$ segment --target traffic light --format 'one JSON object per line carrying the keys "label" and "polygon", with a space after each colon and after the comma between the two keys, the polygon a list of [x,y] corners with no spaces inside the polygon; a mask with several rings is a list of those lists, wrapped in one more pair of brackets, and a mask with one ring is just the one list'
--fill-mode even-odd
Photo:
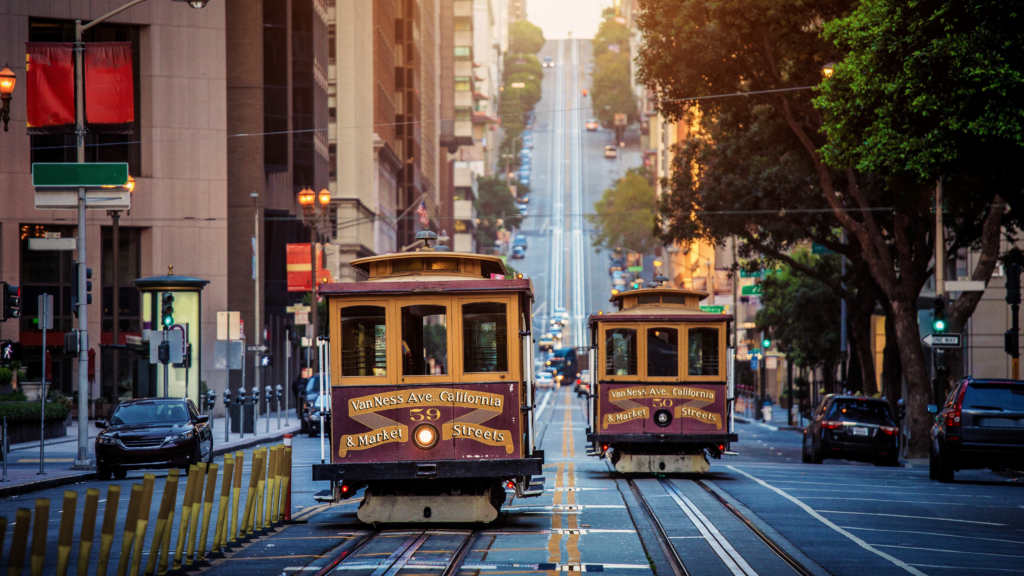
{"label": "traffic light", "polygon": [[4,282],[0,284],[0,291],[2,291],[3,307],[2,317],[0,320],[5,321],[9,319],[16,319],[20,317],[20,287]]}
{"label": "traffic light", "polygon": [[173,304],[174,298],[172,293],[168,292],[161,293],[161,325],[165,328],[169,328],[174,324],[174,320],[173,316],[174,312]]}
{"label": "traffic light", "polygon": [[946,330],[945,307],[945,301],[943,297],[936,297],[933,302],[933,316],[932,327],[935,332],[942,332]]}
{"label": "traffic light", "polygon": [[[77,318],[79,314],[79,291],[80,287],[79,278],[79,274],[81,263],[77,262],[72,262],[72,276],[71,303],[73,315]],[[86,284],[86,305],[92,304],[92,284],[91,280],[92,276],[92,268],[85,268]]]}
{"label": "traffic light", "polygon": [[762,345],[763,349],[767,349],[771,346],[772,342],[769,336],[765,336],[762,341]]}
{"label": "traffic light", "polygon": [[1020,277],[1021,269],[1019,264],[1012,263],[1007,265],[1005,269],[1006,281],[1006,295],[1005,299],[1008,305],[1019,305],[1021,302],[1021,288]]}

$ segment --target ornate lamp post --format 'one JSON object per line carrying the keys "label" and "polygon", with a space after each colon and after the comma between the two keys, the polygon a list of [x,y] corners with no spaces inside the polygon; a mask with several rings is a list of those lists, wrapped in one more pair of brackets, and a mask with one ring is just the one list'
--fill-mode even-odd
{"label": "ornate lamp post", "polygon": [[2,101],[2,107],[0,107],[0,118],[2,118],[5,132],[8,131],[8,127],[10,107],[10,102],[16,82],[16,76],[5,63],[5,68],[0,71],[0,101]]}
{"label": "ornate lamp post", "polygon": [[311,348],[309,359],[310,366],[317,366],[317,349],[315,339],[319,334],[318,302],[317,289],[317,245],[319,238],[320,227],[326,224],[331,200],[330,190],[324,188],[317,194],[310,188],[303,188],[298,195],[298,201],[303,211],[303,222],[310,230],[311,257],[310,262],[311,285],[312,289],[311,308],[314,344]]}

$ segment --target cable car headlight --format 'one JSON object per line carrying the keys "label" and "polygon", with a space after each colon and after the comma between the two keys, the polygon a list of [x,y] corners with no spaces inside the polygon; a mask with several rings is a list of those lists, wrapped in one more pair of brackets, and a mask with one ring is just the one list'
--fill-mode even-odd
{"label": "cable car headlight", "polygon": [[413,440],[415,445],[420,448],[425,450],[433,448],[437,444],[439,437],[437,429],[433,426],[429,424],[421,424],[414,429],[413,434]]}

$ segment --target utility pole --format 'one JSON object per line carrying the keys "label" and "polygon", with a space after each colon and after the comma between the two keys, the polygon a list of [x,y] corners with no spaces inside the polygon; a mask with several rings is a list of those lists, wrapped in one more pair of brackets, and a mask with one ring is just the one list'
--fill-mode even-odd
{"label": "utility pole", "polygon": [[[119,338],[119,260],[120,253],[119,246],[119,230],[120,210],[111,210],[107,212],[112,218],[112,233],[113,247],[112,252],[113,260],[112,264],[113,270],[112,277],[112,310],[113,322],[112,326],[113,352],[113,369],[114,373],[112,391],[111,408],[117,404],[119,385],[119,351],[117,347],[120,343]],[[102,386],[99,394],[101,396]]]}
{"label": "utility pole", "polygon": [[[848,312],[846,299],[842,298],[841,303],[840,356],[840,387],[845,389],[847,381],[847,351],[848,349],[847,336]],[[841,257],[841,280],[845,279],[846,258],[844,254]],[[844,228],[842,232],[842,243],[846,244],[846,229]],[[842,286],[845,291],[845,282],[843,282]]]}
{"label": "utility pole", "polygon": [[[253,263],[254,297],[254,327],[256,352],[253,356],[254,364],[254,382],[256,391],[260,390],[261,359],[262,355],[259,349],[261,342],[262,331],[260,315],[260,294],[259,251],[260,245],[259,236],[260,212],[259,214],[258,194],[254,192],[250,194],[254,201]],[[259,416],[261,403],[258,391],[257,396],[254,400],[254,434],[256,418]]]}
{"label": "utility pole", "polygon": [[[941,300],[941,308],[944,309],[945,289],[945,254],[943,216],[943,184],[941,176],[936,182],[935,197],[935,253],[934,260],[935,296],[937,304]],[[946,369],[944,356],[945,352],[942,348],[932,347],[934,367],[933,395],[935,404],[941,404],[945,391]]]}
{"label": "utility pole", "polygon": [[1019,311],[1021,300],[1021,289],[1020,278],[1021,268],[1018,263],[1012,263],[1007,265],[1005,273],[1006,277],[1006,302],[1011,306],[1011,328],[1005,334],[1005,352],[1011,356],[1011,378],[1017,381],[1020,377],[1019,348]]}
{"label": "utility pole", "polygon": [[[85,352],[89,349],[88,332],[87,298],[86,217],[86,187],[78,187],[78,212],[77,249],[79,265],[77,269],[78,279],[78,304],[79,308],[78,323],[79,338],[78,359],[78,448],[74,468],[91,468],[94,464],[88,454],[88,422],[87,418],[88,356]],[[85,163],[84,88],[84,78],[83,57],[84,49],[83,34],[84,28],[81,20],[76,20],[74,49],[75,57],[75,77],[76,141],[77,163]]]}
{"label": "utility pole", "polygon": [[734,234],[732,238],[732,258],[734,273],[732,285],[733,322],[732,329],[732,338],[733,346],[738,352],[739,348],[738,329],[740,320],[738,304],[739,288],[738,284],[740,279],[738,267],[736,265],[738,261],[737,254],[737,238]]}

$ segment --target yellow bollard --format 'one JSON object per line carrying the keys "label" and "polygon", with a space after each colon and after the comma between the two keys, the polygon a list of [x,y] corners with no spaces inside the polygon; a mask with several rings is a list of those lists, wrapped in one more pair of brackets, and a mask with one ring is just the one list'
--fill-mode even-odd
{"label": "yellow bollard", "polygon": [[123,541],[116,574],[118,576],[126,576],[132,549],[134,542],[135,530],[137,526],[138,515],[138,511],[141,501],[143,486],[138,484],[133,484],[131,493],[129,503],[125,527],[123,533]]}
{"label": "yellow bollard", "polygon": [[179,570],[182,565],[182,561],[189,524],[196,482],[199,473],[196,465],[189,466],[188,479],[185,494],[182,506],[182,516],[180,520],[179,529],[174,560],[172,566],[175,571]]}
{"label": "yellow bollard", "polygon": [[173,529],[175,514],[177,496],[180,485],[180,475],[178,469],[173,469],[176,480],[173,490],[170,490],[171,494],[169,506],[168,508],[169,512],[161,540],[160,549],[160,556],[157,570],[157,574],[163,575],[167,573],[169,553],[171,545],[171,536]]}
{"label": "yellow bollard", "polygon": [[266,500],[265,498],[266,484],[266,460],[270,459],[268,453],[265,449],[263,453],[264,458],[260,463],[257,480],[257,503],[254,516],[254,524],[253,528],[254,532],[261,533],[264,529],[264,516]]}
{"label": "yellow bollard", "polygon": [[246,497],[246,502],[242,518],[242,530],[239,534],[247,537],[252,534],[252,529],[253,523],[252,519],[254,511],[256,499],[257,477],[257,471],[261,462],[261,456],[258,450],[253,451],[253,462],[250,474],[249,485]]}
{"label": "yellow bollard", "polygon": [[31,576],[42,576],[45,559],[46,543],[46,539],[48,524],[48,518],[50,507],[50,499],[37,498],[35,502],[35,511],[30,572]]}
{"label": "yellow bollard", "polygon": [[275,473],[275,483],[276,489],[275,493],[274,520],[275,523],[280,523],[283,519],[281,512],[283,494],[282,490],[283,484],[283,475],[285,456],[284,444],[278,444],[278,454],[277,469]]}
{"label": "yellow bollard", "polygon": [[70,557],[73,540],[74,527],[77,510],[77,492],[73,491],[65,491],[64,495],[63,506],[61,512],[61,519],[58,537],[58,544],[57,567],[56,572],[57,576],[66,576]]}
{"label": "yellow bollard", "polygon": [[145,571],[146,576],[155,574],[157,561],[164,538],[164,531],[169,530],[168,521],[173,505],[174,496],[177,490],[179,475],[179,469],[170,469],[164,485],[164,491],[162,496],[155,527],[154,535]]}
{"label": "yellow bollard", "polygon": [[241,489],[244,459],[244,451],[237,451],[235,455],[235,464],[233,484],[232,503],[232,508],[230,512],[230,527],[229,536],[231,544],[235,542],[241,537],[241,532],[245,530],[243,526],[239,531],[238,521],[240,493]]}
{"label": "yellow bollard", "polygon": [[286,518],[290,518],[290,512],[287,508],[290,504],[290,482],[292,474],[292,447],[284,447],[285,460],[284,473],[282,494],[281,515],[283,521]]}
{"label": "yellow bollard", "polygon": [[2,543],[5,539],[8,522],[6,517],[0,517],[0,561],[2,561]]}
{"label": "yellow bollard", "polygon": [[225,535],[228,516],[228,509],[230,506],[230,493],[233,476],[234,462],[233,455],[229,453],[224,456],[224,472],[222,482],[222,486],[217,521],[215,528],[214,541],[211,551],[218,554],[225,545],[226,541]]}
{"label": "yellow bollard", "polygon": [[187,566],[194,563],[196,551],[197,529],[200,516],[200,510],[202,502],[205,477],[208,465],[204,463],[197,464],[198,473],[196,485],[194,488],[190,516],[190,526],[188,535],[185,560],[183,564]]}
{"label": "yellow bollard", "polygon": [[267,487],[266,504],[266,509],[264,521],[264,528],[269,529],[274,522],[273,515],[275,499],[276,476],[277,460],[279,456],[277,447],[275,446],[270,449],[270,455],[269,464],[266,482]]}
{"label": "yellow bollard", "polygon": [[102,527],[101,528],[101,543],[100,547],[97,571],[97,576],[105,576],[107,570],[111,548],[116,527],[117,514],[121,489],[119,485],[110,484],[108,487],[107,499]]}
{"label": "yellow bollard", "polygon": [[206,480],[207,486],[203,504],[202,521],[198,549],[197,561],[201,561],[205,560],[209,527],[216,487],[216,482],[218,471],[218,464],[210,464],[208,467]]}
{"label": "yellow bollard", "polygon": [[142,498],[139,506],[136,524],[135,539],[131,563],[130,576],[139,576],[144,545],[147,532],[155,481],[155,475],[151,474],[145,474],[144,477]]}
{"label": "yellow bollard", "polygon": [[21,576],[27,547],[29,530],[30,530],[32,518],[32,510],[25,508],[18,508],[16,512],[15,523],[8,565],[8,576]]}
{"label": "yellow bollard", "polygon": [[[78,566],[77,572],[78,576],[88,576],[88,566],[91,555],[91,549],[94,543],[95,523],[98,510],[99,489],[93,488],[87,489],[83,517],[83,522],[80,539]],[[0,536],[0,541],[2,541],[2,536]]]}

